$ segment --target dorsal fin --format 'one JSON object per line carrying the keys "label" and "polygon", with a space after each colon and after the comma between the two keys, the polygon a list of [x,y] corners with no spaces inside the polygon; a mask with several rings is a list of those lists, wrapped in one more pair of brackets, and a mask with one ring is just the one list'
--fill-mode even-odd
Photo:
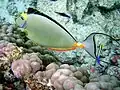
{"label": "dorsal fin", "polygon": [[41,12],[36,9],[32,8],[28,8],[28,9],[27,13],[30,14],[35,14],[40,15],[47,18],[52,21],[58,25],[68,33],[76,42],[78,41],[65,29],[59,22],[58,24],[58,22],[47,15]]}

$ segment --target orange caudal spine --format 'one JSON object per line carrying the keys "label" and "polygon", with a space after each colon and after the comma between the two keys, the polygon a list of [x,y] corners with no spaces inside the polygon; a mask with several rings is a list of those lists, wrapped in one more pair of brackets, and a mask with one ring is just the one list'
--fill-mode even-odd
{"label": "orange caudal spine", "polygon": [[85,48],[85,44],[80,43],[76,42],[75,44],[74,42],[74,46],[80,48]]}

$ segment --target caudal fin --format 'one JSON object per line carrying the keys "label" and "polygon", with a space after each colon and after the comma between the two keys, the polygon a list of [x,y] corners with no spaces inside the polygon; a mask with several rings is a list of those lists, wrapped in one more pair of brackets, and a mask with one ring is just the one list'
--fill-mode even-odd
{"label": "caudal fin", "polygon": [[102,33],[91,33],[83,42],[83,43],[85,46],[85,48],[84,48],[92,57],[96,59],[97,53],[96,54],[97,50],[97,47],[95,39],[95,35],[102,35],[106,36],[115,41],[120,45],[120,43],[115,39],[109,35]]}
{"label": "caudal fin", "polygon": [[83,42],[83,43],[85,46],[85,48],[84,48],[88,53],[89,54],[94,58],[96,58],[96,48],[95,37],[95,33],[93,33],[89,35]]}

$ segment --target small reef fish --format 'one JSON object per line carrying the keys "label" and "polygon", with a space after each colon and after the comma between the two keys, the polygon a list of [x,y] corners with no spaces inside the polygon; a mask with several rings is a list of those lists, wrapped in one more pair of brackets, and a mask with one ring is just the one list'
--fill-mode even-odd
{"label": "small reef fish", "polygon": [[102,48],[103,50],[104,45],[102,44],[100,44],[98,50],[96,57],[96,60],[97,64],[101,65],[100,64],[100,55]]}
{"label": "small reef fish", "polygon": [[16,25],[20,27],[20,28],[24,28],[24,32],[27,32],[27,37],[36,43],[38,43],[38,44],[51,50],[60,51],[64,51],[75,50],[77,48],[81,48],[87,51],[89,55],[90,54],[95,60],[96,58],[96,50],[95,35],[100,34],[105,35],[110,37],[111,36],[101,33],[92,33],[81,43],[80,43],[74,38],[71,33],[67,31],[66,28],[65,28],[59,23],[58,22],[47,15],[33,8],[28,8],[27,12],[24,12],[17,17],[15,21],[16,21]]}
{"label": "small reef fish", "polygon": [[100,66],[100,56],[98,56],[96,57],[96,61]]}

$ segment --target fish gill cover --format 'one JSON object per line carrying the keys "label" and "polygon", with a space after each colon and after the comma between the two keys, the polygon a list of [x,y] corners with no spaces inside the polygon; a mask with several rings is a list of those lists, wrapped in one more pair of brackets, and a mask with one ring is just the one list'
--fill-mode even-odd
{"label": "fish gill cover", "polygon": [[[56,89],[63,90],[71,90],[69,89],[78,90],[78,89],[85,90],[120,90],[120,45],[116,42],[120,42],[120,1],[118,0],[102,0],[104,1],[98,0],[60,0],[0,0],[0,59],[0,90],[6,90],[11,89],[16,90],[20,89],[21,90],[27,89],[38,90],[47,90],[51,89],[52,90]],[[109,37],[102,35],[96,35],[95,38],[97,50],[95,54],[99,56],[95,59],[93,58],[82,49],[77,49],[72,51],[64,52],[52,52],[36,44],[27,38],[25,33],[19,28],[15,26],[15,18],[20,12],[24,12],[28,7],[32,7],[46,14],[61,24],[74,36],[77,41],[82,42],[93,32],[98,33],[104,33],[110,36],[116,40],[114,40]],[[61,15],[54,12],[63,13]],[[70,17],[65,17],[65,15],[70,15]]]}

